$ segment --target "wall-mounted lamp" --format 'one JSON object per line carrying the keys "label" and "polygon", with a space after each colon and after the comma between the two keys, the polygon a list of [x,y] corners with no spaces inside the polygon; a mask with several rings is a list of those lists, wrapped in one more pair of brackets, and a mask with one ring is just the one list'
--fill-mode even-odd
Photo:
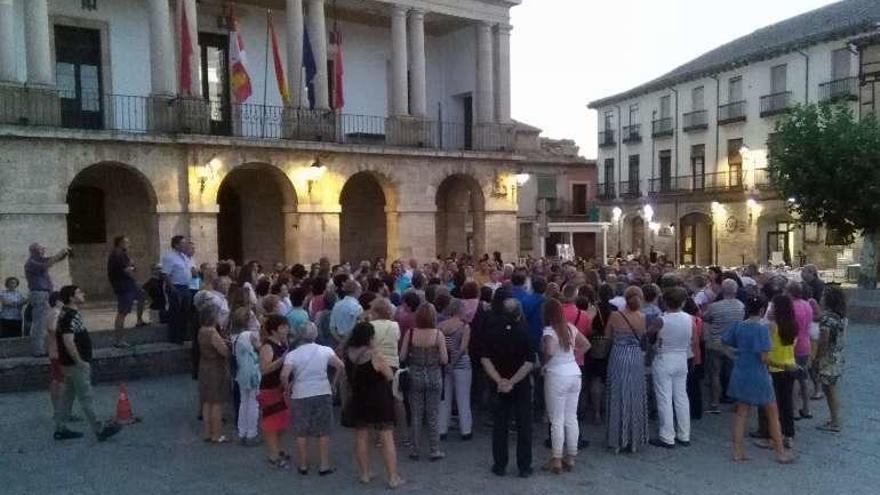
{"label": "wall-mounted lamp", "polygon": [[531,175],[522,171],[520,171],[514,176],[517,187],[521,187],[527,183],[531,176]]}
{"label": "wall-mounted lamp", "polygon": [[327,167],[320,162],[320,158],[316,157],[315,161],[306,169],[306,177],[308,185],[308,193],[311,194],[312,190],[313,183],[318,181],[326,172]]}
{"label": "wall-mounted lamp", "polygon": [[660,223],[651,221],[647,223],[649,228],[654,234],[657,234],[659,231],[661,227]]}
{"label": "wall-mounted lamp", "polygon": [[199,192],[203,194],[206,187],[207,181],[213,179],[221,166],[221,162],[215,157],[214,157],[202,166],[197,166],[195,171],[199,184]]}
{"label": "wall-mounted lamp", "polygon": [[649,204],[648,204],[643,207],[643,216],[646,222],[651,223],[653,219],[654,215],[654,211],[653,207]]}
{"label": "wall-mounted lamp", "polygon": [[612,210],[612,222],[616,223],[620,221],[622,217],[622,209],[619,207],[615,206]]}

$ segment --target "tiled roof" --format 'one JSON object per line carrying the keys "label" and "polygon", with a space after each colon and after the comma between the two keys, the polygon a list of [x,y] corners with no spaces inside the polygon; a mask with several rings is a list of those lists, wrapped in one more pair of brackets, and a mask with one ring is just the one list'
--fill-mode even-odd
{"label": "tiled roof", "polygon": [[672,85],[724,71],[753,62],[770,58],[811,45],[873,30],[880,28],[880,0],[844,0],[802,14],[763,28],[716,48],[656,79],[619,94],[591,102],[588,106],[594,108],[655,91]]}

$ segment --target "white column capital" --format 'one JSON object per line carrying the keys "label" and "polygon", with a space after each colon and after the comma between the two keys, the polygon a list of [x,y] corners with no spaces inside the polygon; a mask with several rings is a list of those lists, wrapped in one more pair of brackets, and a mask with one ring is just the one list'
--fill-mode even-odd
{"label": "white column capital", "polygon": [[413,8],[409,10],[409,12],[410,18],[415,19],[423,19],[426,13],[427,12],[423,9],[417,8]]}
{"label": "white column capital", "polygon": [[392,16],[401,16],[405,17],[406,16],[409,9],[409,7],[399,4],[393,4],[392,7]]}
{"label": "white column capital", "polygon": [[507,35],[509,36],[513,28],[513,26],[509,24],[504,23],[500,23],[495,26],[495,28],[496,32],[500,35]]}

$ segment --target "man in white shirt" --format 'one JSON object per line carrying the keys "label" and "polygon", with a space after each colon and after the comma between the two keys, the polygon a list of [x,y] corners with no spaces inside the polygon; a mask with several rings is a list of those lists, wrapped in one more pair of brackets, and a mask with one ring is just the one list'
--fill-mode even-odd
{"label": "man in white shirt", "polygon": [[163,255],[161,261],[161,270],[167,281],[169,308],[168,331],[169,342],[182,344],[187,336],[189,327],[192,297],[190,291],[190,283],[194,270],[190,257],[186,253],[187,242],[184,236],[178,235],[171,238],[171,250]]}

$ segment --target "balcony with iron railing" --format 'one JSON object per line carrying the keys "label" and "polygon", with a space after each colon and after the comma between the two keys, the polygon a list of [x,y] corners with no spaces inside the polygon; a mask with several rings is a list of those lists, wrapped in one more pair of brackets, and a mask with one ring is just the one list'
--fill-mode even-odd
{"label": "balcony with iron railing", "polygon": [[513,133],[502,126],[481,128],[460,123],[351,114],[268,105],[246,104],[229,104],[201,99],[116,95],[75,96],[68,92],[21,88],[0,93],[0,124],[36,128],[72,129],[139,135],[208,135],[261,140],[283,140],[328,142],[337,144],[394,146],[454,151],[464,150],[509,151],[513,149]]}
{"label": "balcony with iron railing", "polygon": [[666,137],[674,135],[673,117],[665,117],[652,121],[652,137]]}
{"label": "balcony with iron railing", "polygon": [[613,182],[607,182],[605,183],[599,183],[597,189],[597,198],[601,200],[611,200],[616,198],[616,184]]}
{"label": "balcony with iron railing", "polygon": [[649,196],[684,193],[692,190],[694,185],[693,176],[679,176],[675,177],[669,176],[662,176],[658,178],[653,178],[649,180]]}
{"label": "balcony with iron railing", "polygon": [[719,125],[721,125],[745,121],[746,119],[746,100],[742,100],[720,105],[719,104],[718,111],[717,121]]}
{"label": "balcony with iron railing", "polygon": [[858,100],[859,85],[859,81],[858,77],[846,77],[819,84],[820,96],[821,101],[853,101]]}
{"label": "balcony with iron railing", "polygon": [[706,110],[696,110],[682,114],[683,122],[682,128],[684,132],[689,132],[708,129],[708,114]]}
{"label": "balcony with iron railing", "polygon": [[791,108],[792,104],[790,91],[785,91],[762,96],[760,99],[760,114],[761,118],[775,115],[786,112]]}
{"label": "balcony with iron railing", "polygon": [[774,183],[775,181],[769,169],[762,168],[753,170],[753,183],[755,188],[760,189],[770,189],[774,188]]}
{"label": "balcony with iron railing", "polygon": [[631,124],[623,127],[622,132],[622,142],[627,143],[636,143],[641,142],[642,138],[641,135],[640,124]]}
{"label": "balcony with iron railing", "polygon": [[599,132],[598,141],[599,147],[610,147],[616,145],[614,129],[607,129]]}
{"label": "balcony with iron railing", "polygon": [[620,196],[624,198],[638,198],[642,196],[640,188],[640,181],[621,181],[619,187],[620,185]]}

